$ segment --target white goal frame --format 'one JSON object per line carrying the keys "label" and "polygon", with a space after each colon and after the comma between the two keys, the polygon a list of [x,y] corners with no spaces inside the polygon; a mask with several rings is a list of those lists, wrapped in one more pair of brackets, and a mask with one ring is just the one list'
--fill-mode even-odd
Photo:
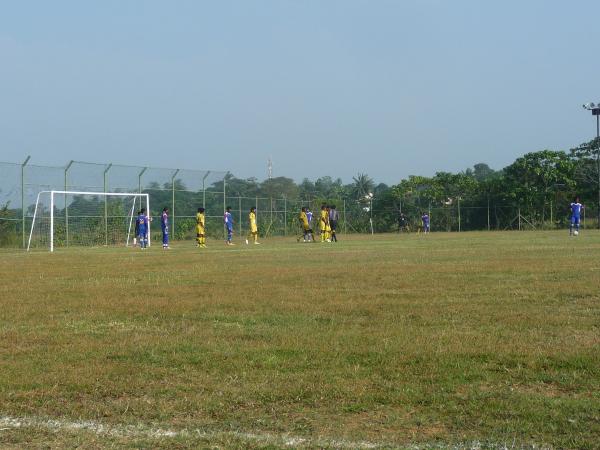
{"label": "white goal frame", "polygon": [[[145,206],[148,216],[150,216],[150,209],[149,194],[141,193],[123,193],[101,192],[75,191],[49,190],[51,191],[40,191],[37,195],[36,203],[28,242],[27,250],[29,252],[36,219],[40,197],[43,194],[50,194],[50,252],[54,252],[54,195],[87,195],[103,197],[129,197],[145,199]],[[127,236],[127,246],[129,243],[129,238],[131,231],[134,213],[135,201],[132,208]],[[150,226],[148,226],[148,246],[151,246],[151,237]]]}

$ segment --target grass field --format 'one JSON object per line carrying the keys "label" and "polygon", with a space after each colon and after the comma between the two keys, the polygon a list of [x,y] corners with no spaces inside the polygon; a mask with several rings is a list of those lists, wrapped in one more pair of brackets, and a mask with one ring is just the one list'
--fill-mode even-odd
{"label": "grass field", "polygon": [[341,237],[340,244],[298,244],[292,239],[273,239],[260,246],[227,247],[213,240],[205,251],[194,248],[191,243],[176,243],[169,253],[154,247],[145,252],[131,249],[71,249],[48,253],[0,252],[2,287],[0,323],[0,444],[4,447],[43,447],[246,448],[315,447],[378,448],[517,447],[600,448],[600,232],[588,231],[571,240],[565,232],[523,232]]}

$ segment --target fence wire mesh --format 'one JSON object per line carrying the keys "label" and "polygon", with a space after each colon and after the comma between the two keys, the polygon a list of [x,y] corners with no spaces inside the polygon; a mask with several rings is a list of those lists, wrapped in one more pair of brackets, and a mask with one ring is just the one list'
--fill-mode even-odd
{"label": "fence wire mesh", "polygon": [[[164,206],[170,209],[171,235],[176,239],[191,239],[195,237],[196,213],[199,207],[206,208],[206,232],[212,238],[222,238],[224,234],[222,217],[225,207],[231,206],[235,222],[234,231],[243,239],[249,231],[248,216],[251,206],[256,208],[260,236],[296,236],[299,232],[298,213],[303,206],[311,209],[314,214],[313,228],[318,229],[317,219],[321,203],[335,204],[339,213],[338,233],[408,232],[419,230],[422,212],[429,212],[432,231],[504,230],[552,229],[566,226],[568,218],[567,203],[563,198],[544,206],[541,210],[523,212],[518,205],[487,204],[483,205],[472,204],[468,198],[450,205],[430,205],[417,202],[400,204],[396,207],[383,206],[376,197],[370,204],[347,198],[328,198],[315,196],[310,199],[254,197],[244,196],[227,190],[227,172],[220,171],[162,168],[71,161],[61,168],[31,164],[0,163],[0,247],[25,247],[32,221],[37,197],[40,192],[54,190],[93,192],[148,193],[150,200],[153,232],[160,232],[159,217]],[[73,201],[71,196],[57,196],[54,207],[56,216],[65,228],[65,234],[74,238],[57,241],[66,246],[85,241],[83,237],[70,234],[69,210]],[[593,207],[584,211],[583,226],[594,227],[596,212]],[[120,219],[112,216],[109,208],[100,209],[98,214],[105,214],[104,223]]]}

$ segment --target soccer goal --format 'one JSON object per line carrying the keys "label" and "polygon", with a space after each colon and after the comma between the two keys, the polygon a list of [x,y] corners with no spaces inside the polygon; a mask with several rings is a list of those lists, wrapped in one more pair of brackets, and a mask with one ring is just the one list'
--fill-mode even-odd
{"label": "soccer goal", "polygon": [[[31,248],[47,248],[52,252],[56,247],[79,246],[98,246],[121,245],[128,246],[135,236],[135,219],[140,209],[145,208],[148,215],[150,210],[149,195],[141,193],[114,193],[92,192],[62,191],[42,191],[38,193],[31,221],[31,228],[27,248],[28,252]],[[150,233],[148,229],[148,245],[150,245]]]}

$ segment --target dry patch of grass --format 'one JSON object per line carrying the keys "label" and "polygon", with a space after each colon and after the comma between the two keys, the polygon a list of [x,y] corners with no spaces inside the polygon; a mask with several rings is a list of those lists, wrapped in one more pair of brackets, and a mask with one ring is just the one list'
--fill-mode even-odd
{"label": "dry patch of grass", "polygon": [[[204,252],[182,242],[169,253],[156,248],[144,252],[128,249],[68,249],[51,254],[0,253],[3,289],[0,325],[0,414],[13,417],[41,417],[93,421],[115,427],[139,426],[206,431],[217,446],[285,446],[284,439],[271,442],[244,440],[244,433],[302,438],[298,446],[334,446],[335,442],[366,442],[396,445],[447,445],[475,441],[496,443],[549,444],[558,447],[595,448],[600,430],[600,294],[600,234],[589,231],[572,240],[563,233],[474,233],[401,236],[351,237],[335,245],[299,245],[277,238],[262,246],[226,248],[215,242]],[[0,431],[0,442],[9,446],[55,440],[57,446],[81,445],[83,429],[57,435],[38,427],[24,433],[16,429]],[[148,441],[147,446],[197,446],[199,437],[185,434]],[[145,437],[93,436],[94,444],[144,446]]]}

